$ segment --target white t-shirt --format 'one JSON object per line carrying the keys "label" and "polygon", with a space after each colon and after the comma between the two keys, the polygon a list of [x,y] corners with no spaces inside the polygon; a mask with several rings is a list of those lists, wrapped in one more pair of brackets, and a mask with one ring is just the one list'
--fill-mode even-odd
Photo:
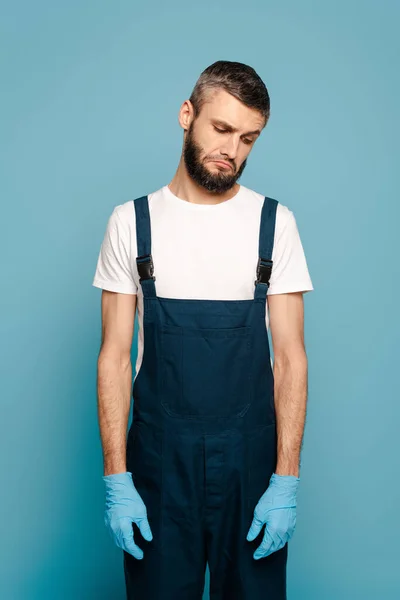
{"label": "white t-shirt", "polygon": [[[234,197],[219,204],[194,204],[178,198],[167,185],[148,195],[151,226],[151,253],[153,258],[156,292],[158,296],[169,298],[222,300],[249,299],[254,297],[254,285],[258,255],[260,219],[264,196],[242,185]],[[136,265],[137,248],[134,204],[131,200],[115,207],[109,219],[98,258],[93,286],[118,293],[137,294],[137,304],[139,328],[136,374],[139,370],[143,354],[143,297]],[[268,295],[314,290],[293,211],[278,202],[276,217],[275,234],[272,258],[273,264]],[[268,310],[266,310],[266,328],[269,326]]]}

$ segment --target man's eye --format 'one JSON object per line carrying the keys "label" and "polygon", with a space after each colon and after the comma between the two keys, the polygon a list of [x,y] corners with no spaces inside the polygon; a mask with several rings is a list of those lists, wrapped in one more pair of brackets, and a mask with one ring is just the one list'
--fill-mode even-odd
{"label": "man's eye", "polygon": [[[221,129],[215,126],[214,127],[214,128],[217,132],[222,133],[227,133],[228,130],[224,129]],[[242,140],[247,145],[251,145],[253,142],[253,140],[251,139],[246,138]]]}

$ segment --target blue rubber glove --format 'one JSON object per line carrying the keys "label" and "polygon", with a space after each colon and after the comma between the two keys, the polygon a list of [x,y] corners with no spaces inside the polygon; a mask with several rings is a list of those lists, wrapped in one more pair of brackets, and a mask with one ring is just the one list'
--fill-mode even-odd
{"label": "blue rubber glove", "polygon": [[146,541],[151,541],[153,538],[149,523],[148,523],[146,506],[135,488],[130,471],[103,476],[106,488],[106,501],[104,521],[113,539],[117,546],[130,553],[135,559],[143,559],[143,551],[135,544],[133,532],[132,522],[137,524],[141,534]]}
{"label": "blue rubber glove", "polygon": [[300,479],[292,475],[284,476],[273,473],[270,479],[269,485],[267,489],[261,497],[254,510],[253,520],[247,535],[247,541],[253,541],[260,532],[264,524],[266,524],[262,542],[253,555],[255,560],[265,557],[282,548],[289,540],[292,536],[294,532],[296,524],[296,495],[298,486]]}

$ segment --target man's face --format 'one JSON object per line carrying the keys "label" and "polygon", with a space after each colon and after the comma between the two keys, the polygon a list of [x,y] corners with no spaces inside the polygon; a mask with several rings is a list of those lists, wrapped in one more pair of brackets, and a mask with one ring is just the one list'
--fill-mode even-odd
{"label": "man's face", "polygon": [[[203,106],[196,120],[192,121],[186,132],[183,151],[184,160],[189,176],[199,185],[203,187],[208,191],[218,194],[223,193],[232,188],[240,177],[246,165],[247,157],[264,125],[264,119],[259,112],[246,106],[234,97],[223,90],[216,92]],[[223,161],[225,165],[216,161]]]}

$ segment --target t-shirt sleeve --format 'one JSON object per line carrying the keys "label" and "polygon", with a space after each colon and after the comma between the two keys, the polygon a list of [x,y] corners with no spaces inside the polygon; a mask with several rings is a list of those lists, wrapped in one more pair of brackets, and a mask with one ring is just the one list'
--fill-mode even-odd
{"label": "t-shirt sleeve", "polygon": [[274,245],[272,257],[273,265],[268,292],[268,295],[296,292],[305,292],[314,290],[309,273],[304,251],[293,212],[287,209],[286,219],[283,228],[274,241]]}
{"label": "t-shirt sleeve", "polygon": [[98,257],[96,270],[92,285],[105,290],[121,293],[132,294],[137,294],[137,286],[134,279],[132,267],[131,252],[132,243],[131,238],[132,233],[127,222],[125,223],[120,214],[121,206],[116,206],[109,218],[104,236]]}

